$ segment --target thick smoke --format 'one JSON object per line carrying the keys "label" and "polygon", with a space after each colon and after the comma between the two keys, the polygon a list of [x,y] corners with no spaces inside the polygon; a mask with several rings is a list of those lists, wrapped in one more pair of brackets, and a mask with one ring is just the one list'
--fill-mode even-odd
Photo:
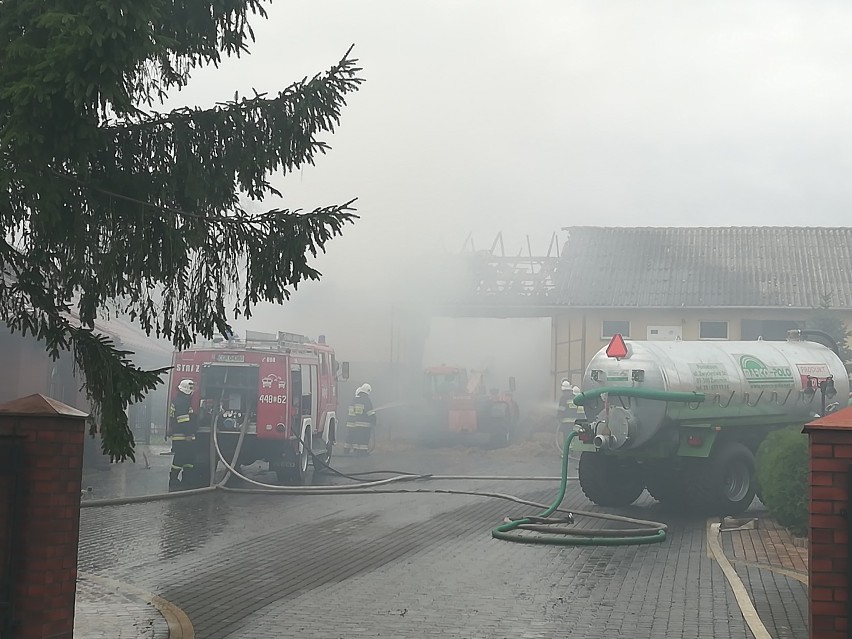
{"label": "thick smoke", "polygon": [[509,390],[509,377],[515,377],[516,397],[523,411],[551,400],[550,322],[549,318],[516,318],[502,319],[486,317],[494,311],[483,311],[484,317],[461,317],[465,307],[476,301],[472,295],[477,281],[466,256],[434,247],[381,247],[381,251],[351,254],[345,237],[316,263],[325,276],[300,288],[284,306],[261,305],[249,322],[237,322],[238,332],[248,329],[273,332],[279,330],[302,333],[314,339],[322,334],[335,349],[339,360],[351,362],[351,379],[341,385],[341,395],[346,402],[362,382],[371,382],[376,405],[414,403],[422,394],[423,368],[443,364],[486,371],[486,386],[504,391]]}

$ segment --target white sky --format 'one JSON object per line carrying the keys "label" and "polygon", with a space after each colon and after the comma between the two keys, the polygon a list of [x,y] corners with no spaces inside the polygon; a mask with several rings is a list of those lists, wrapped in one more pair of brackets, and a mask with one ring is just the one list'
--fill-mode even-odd
{"label": "white sky", "polygon": [[350,100],[338,132],[328,138],[333,152],[302,172],[274,182],[285,192],[284,206],[311,208],[357,197],[362,220],[329,246],[329,254],[317,262],[327,278],[295,295],[293,309],[342,287],[357,286],[363,273],[374,283],[393,268],[395,254],[458,248],[472,230],[479,246],[488,245],[499,230],[517,247],[530,234],[534,248],[544,252],[552,232],[569,225],[846,225],[852,192],[852,9],[850,2],[761,0],[668,1],[470,0],[277,1],[269,9],[269,19],[253,22],[257,37],[251,55],[196,74],[192,84],[168,105],[211,104],[254,89],[273,92],[302,77],[329,68],[353,42],[367,82]]}

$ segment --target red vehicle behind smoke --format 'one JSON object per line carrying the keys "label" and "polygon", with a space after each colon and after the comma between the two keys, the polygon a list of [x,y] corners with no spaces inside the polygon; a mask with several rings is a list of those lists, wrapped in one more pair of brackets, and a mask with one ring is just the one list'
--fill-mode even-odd
{"label": "red vehicle behind smoke", "polygon": [[424,398],[426,402],[426,416],[429,423],[425,428],[432,428],[431,439],[462,436],[485,435],[492,446],[499,447],[508,443],[519,420],[518,406],[514,399],[515,381],[513,377],[509,379],[510,391],[502,392],[496,389],[486,391],[484,371],[467,370],[460,367],[443,365],[426,368],[424,372]]}
{"label": "red vehicle behind smoke", "polygon": [[191,379],[195,385],[192,401],[196,431],[192,442],[193,468],[184,471],[183,484],[205,485],[209,482],[211,465],[216,458],[210,441],[214,426],[220,448],[225,459],[232,461],[243,425],[246,432],[237,463],[245,466],[259,460],[267,461],[280,480],[290,483],[301,483],[305,477],[311,457],[310,451],[328,463],[331,457],[338,426],[338,380],[348,379],[348,363],[338,364],[334,352],[322,335],[316,343],[301,335],[280,332],[276,335],[249,332],[244,340],[219,338],[210,343],[175,353],[169,384],[171,401],[175,399],[180,380]]}

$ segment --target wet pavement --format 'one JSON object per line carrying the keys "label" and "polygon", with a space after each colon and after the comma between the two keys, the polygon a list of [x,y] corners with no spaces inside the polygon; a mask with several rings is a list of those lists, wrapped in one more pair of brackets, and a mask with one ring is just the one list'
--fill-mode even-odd
{"label": "wet pavement", "polygon": [[75,614],[74,636],[80,639],[169,639],[169,628],[164,618],[156,608],[137,597],[123,593],[114,588],[80,576],[77,585],[77,602]]}
{"label": "wet pavement", "polygon": [[[607,511],[669,522],[670,536],[663,544],[607,548],[582,548],[518,545],[492,539],[489,530],[507,516],[515,517],[537,512],[536,508],[484,497],[421,493],[322,495],[272,495],[215,493],[159,502],[83,509],[79,569],[155,592],[187,613],[198,637],[208,639],[278,637],[448,637],[492,639],[507,637],[751,637],[720,567],[707,556],[705,520],[664,513],[647,495],[638,507]],[[491,451],[465,449],[423,450],[400,444],[384,444],[369,458],[335,457],[333,466],[350,473],[382,468],[448,474],[557,475],[560,460],[548,442]],[[151,454],[147,471],[143,463],[99,473],[91,495],[98,498],[164,491],[170,458]],[[548,504],[556,493],[557,483],[463,480],[396,485],[399,491],[444,488],[501,492]],[[574,481],[563,504],[574,509],[593,510]],[[253,476],[272,483],[274,476],[254,469]],[[775,611],[774,598],[760,615]],[[584,518],[578,526],[597,525]]]}
{"label": "wet pavement", "polygon": [[108,464],[100,468],[84,468],[81,487],[83,492],[82,497],[84,501],[122,497],[129,497],[168,492],[168,474],[171,463],[170,444],[137,445],[135,461]]}
{"label": "wet pavement", "polygon": [[726,556],[732,561],[750,596],[760,617],[766,625],[772,637],[776,639],[796,639],[808,636],[807,547],[796,546],[791,535],[767,516],[761,512],[755,528],[722,532],[721,539]]}

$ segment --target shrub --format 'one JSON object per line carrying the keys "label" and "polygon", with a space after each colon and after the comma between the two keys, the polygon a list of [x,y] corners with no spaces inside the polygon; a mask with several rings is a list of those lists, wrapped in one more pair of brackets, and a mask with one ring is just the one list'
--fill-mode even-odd
{"label": "shrub", "polygon": [[802,428],[798,426],[776,431],[767,436],[758,449],[756,464],[757,480],[762,500],[774,518],[782,525],[799,535],[806,535],[808,524],[808,469],[809,465],[808,436],[801,432]]}

